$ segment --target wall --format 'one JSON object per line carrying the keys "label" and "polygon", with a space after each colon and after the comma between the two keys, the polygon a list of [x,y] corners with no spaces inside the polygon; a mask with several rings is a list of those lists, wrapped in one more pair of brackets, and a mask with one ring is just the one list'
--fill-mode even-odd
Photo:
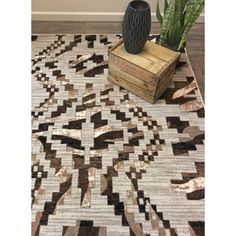
{"label": "wall", "polygon": [[[32,0],[32,20],[36,20],[69,21],[122,21],[125,10],[130,0]],[[152,14],[152,20],[156,22],[155,12],[156,4],[157,0],[145,0],[150,3]],[[199,21],[203,21],[204,17],[203,14],[199,17]],[[162,8],[164,0],[160,0],[160,4]]]}

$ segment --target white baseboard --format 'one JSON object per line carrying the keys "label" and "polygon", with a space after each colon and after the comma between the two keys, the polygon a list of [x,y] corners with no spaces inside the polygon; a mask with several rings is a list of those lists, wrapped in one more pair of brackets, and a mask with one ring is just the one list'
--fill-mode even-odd
{"label": "white baseboard", "polygon": [[[35,21],[122,21],[123,19],[124,13],[122,12],[32,12],[32,20]],[[198,22],[204,22],[204,13],[202,13],[199,17],[197,21]],[[156,15],[156,13],[152,13],[152,22],[157,22]]]}

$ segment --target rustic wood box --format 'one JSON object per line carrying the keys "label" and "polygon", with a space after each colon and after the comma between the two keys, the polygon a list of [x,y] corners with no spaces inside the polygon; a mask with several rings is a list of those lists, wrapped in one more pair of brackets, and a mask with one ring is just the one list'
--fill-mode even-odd
{"label": "rustic wood box", "polygon": [[180,53],[168,49],[153,42],[147,41],[144,48],[141,53],[137,54],[130,54],[126,52],[124,47],[123,40],[120,40],[117,44],[108,51],[109,55],[109,59],[108,66],[109,66],[108,79],[113,82],[121,86],[146,100],[151,103],[155,103],[157,99],[161,96],[171,83],[172,78],[175,68],[177,62],[180,56]]}

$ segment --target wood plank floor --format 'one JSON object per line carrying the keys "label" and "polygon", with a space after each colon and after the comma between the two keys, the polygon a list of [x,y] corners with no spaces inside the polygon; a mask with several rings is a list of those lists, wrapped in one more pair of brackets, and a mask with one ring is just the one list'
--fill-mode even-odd
{"label": "wood plank floor", "polygon": [[[97,34],[95,33],[108,34],[121,34],[121,27],[122,23],[120,22],[73,22],[65,21],[67,22],[55,21],[32,21],[32,34],[51,34],[55,33],[62,34],[81,34],[92,33]],[[204,35],[204,23],[196,23],[192,29],[187,40],[187,48],[191,63],[200,88],[201,93],[204,101],[205,99],[205,92],[204,94],[205,88],[204,77],[205,69],[204,67],[205,63],[204,56],[205,52]],[[160,28],[159,23],[152,23],[151,33],[160,33]]]}

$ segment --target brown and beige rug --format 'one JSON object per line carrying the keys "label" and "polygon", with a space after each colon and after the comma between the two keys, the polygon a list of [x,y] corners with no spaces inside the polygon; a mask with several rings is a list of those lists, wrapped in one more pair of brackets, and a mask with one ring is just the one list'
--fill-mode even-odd
{"label": "brown and beige rug", "polygon": [[[32,235],[59,236],[117,236],[139,235],[182,236],[204,236],[204,109],[199,90],[186,54],[182,54],[182,58],[176,70],[173,83],[157,103],[153,105],[118,86],[108,82],[107,49],[120,39],[120,35],[32,35]],[[155,36],[150,36],[150,40],[155,40]]]}

